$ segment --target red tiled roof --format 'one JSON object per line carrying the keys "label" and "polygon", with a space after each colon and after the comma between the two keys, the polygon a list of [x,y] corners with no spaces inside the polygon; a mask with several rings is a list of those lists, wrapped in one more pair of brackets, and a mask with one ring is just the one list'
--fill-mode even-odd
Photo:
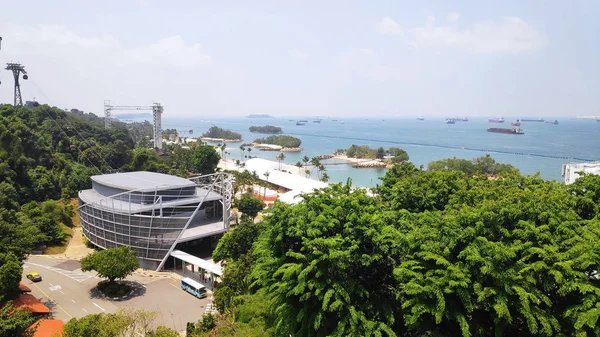
{"label": "red tiled roof", "polygon": [[25,285],[22,281],[19,281],[19,287],[20,291],[24,293],[27,292],[31,292],[31,289]]}
{"label": "red tiled roof", "polygon": [[33,336],[34,337],[49,337],[62,336],[64,322],[60,320],[40,320],[32,325],[31,328],[37,325],[37,329]]}
{"label": "red tiled roof", "polygon": [[17,309],[23,308],[29,310],[35,314],[47,314],[51,313],[51,310],[39,301],[37,298],[30,294],[21,294],[17,298],[13,300],[13,306]]}

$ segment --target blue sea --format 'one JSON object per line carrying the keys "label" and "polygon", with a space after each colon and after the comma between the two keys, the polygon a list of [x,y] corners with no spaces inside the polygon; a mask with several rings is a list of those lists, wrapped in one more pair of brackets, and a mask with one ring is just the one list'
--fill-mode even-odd
{"label": "blue sea", "polygon": [[[304,151],[295,153],[285,153],[285,163],[295,164],[305,155],[309,157],[333,153],[336,149],[347,148],[353,144],[374,147],[400,147],[407,151],[413,164],[426,166],[431,161],[453,157],[469,159],[489,154],[498,162],[511,164],[519,169],[522,174],[531,175],[539,172],[544,179],[563,181],[561,174],[563,163],[600,160],[600,122],[589,120],[559,119],[559,125],[536,122],[523,122],[521,128],[525,131],[524,135],[488,133],[487,127],[511,127],[509,118],[504,124],[489,123],[487,118],[476,118],[454,124],[445,124],[443,118],[428,118],[422,122],[412,118],[400,119],[342,119],[336,121],[326,119],[314,124],[313,119],[301,118],[309,121],[305,125],[296,126],[296,118],[226,118],[222,119],[170,118],[163,114],[163,128],[173,128],[181,131],[194,130],[191,136],[198,137],[213,125],[241,133],[245,142],[249,143],[259,137],[268,136],[249,132],[249,126],[272,125],[282,127],[284,133],[301,139]],[[386,169],[354,168],[349,165],[328,165],[327,170],[332,182],[346,182],[349,177],[355,186],[375,186],[380,182],[379,178],[385,174]],[[259,151],[254,148],[250,155],[274,161],[279,152]],[[240,143],[227,143],[232,158],[241,158]]]}

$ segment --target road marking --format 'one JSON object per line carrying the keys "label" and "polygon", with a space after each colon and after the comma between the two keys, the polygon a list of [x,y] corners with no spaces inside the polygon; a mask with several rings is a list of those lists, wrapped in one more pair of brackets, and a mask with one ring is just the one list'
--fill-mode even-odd
{"label": "road marking", "polygon": [[61,290],[60,292],[64,295],[66,294]]}
{"label": "road marking", "polygon": [[173,283],[169,282],[170,285],[178,289],[182,288],[179,286],[174,285]]}
{"label": "road marking", "polygon": [[55,286],[51,283],[48,284],[52,287],[53,287]]}
{"label": "road marking", "polygon": [[99,308],[103,311],[104,311],[106,310],[94,302],[92,302],[95,306]]}
{"label": "road marking", "polygon": [[72,299],[70,300],[74,303],[77,303]]}
{"label": "road marking", "polygon": [[73,318],[74,317],[70,314],[55,301],[40,288],[37,284],[33,283],[33,285],[45,295],[49,300],[50,301],[54,303],[59,308],[71,318]]}
{"label": "road marking", "polygon": [[81,309],[87,313],[88,311],[84,308]]}
{"label": "road marking", "polygon": [[52,291],[60,290],[61,288],[61,286],[59,285],[55,285],[57,286],[53,286],[49,287],[49,290]]}
{"label": "road marking", "polygon": [[42,265],[30,262],[24,262],[27,264],[47,269],[58,273],[62,275],[70,278],[78,282],[82,282],[88,279],[95,277],[96,276],[91,273],[87,273],[72,271],[65,270],[58,268],[55,267]]}

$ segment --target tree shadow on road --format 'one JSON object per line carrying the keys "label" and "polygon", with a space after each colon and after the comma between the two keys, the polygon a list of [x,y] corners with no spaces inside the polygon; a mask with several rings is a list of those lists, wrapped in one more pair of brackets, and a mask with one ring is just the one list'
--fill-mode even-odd
{"label": "tree shadow on road", "polygon": [[111,298],[105,295],[96,287],[91,288],[89,291],[90,298],[95,299],[103,299],[112,301],[121,302],[126,301],[133,298],[145,295],[146,291],[145,286],[136,281],[122,280],[120,281],[115,281],[121,284],[126,284],[131,288],[131,292],[127,295],[124,296]]}

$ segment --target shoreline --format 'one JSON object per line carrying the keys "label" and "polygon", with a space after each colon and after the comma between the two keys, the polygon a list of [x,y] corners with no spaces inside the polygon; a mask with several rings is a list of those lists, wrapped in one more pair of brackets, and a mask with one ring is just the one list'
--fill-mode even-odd
{"label": "shoreline", "polygon": [[210,142],[217,142],[234,143],[238,143],[244,141],[241,139],[230,139],[218,138],[204,137],[200,137],[200,140]]}
{"label": "shoreline", "polygon": [[334,154],[330,159],[344,160],[352,164],[352,167],[359,168],[390,168],[394,165],[388,164],[382,160],[378,159],[360,158],[356,158],[345,156],[347,155]]}

